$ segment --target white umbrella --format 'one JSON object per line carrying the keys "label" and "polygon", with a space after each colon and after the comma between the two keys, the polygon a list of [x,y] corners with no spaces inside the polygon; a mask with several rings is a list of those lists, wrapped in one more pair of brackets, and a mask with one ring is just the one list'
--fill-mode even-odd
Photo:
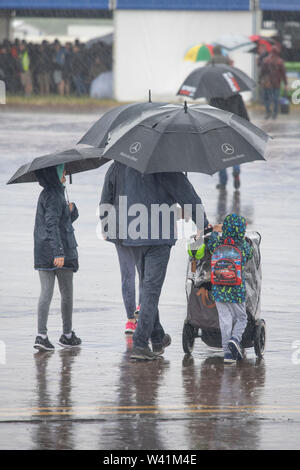
{"label": "white umbrella", "polygon": [[245,35],[235,34],[227,34],[218,38],[215,42],[215,44],[219,45],[224,48],[230,51],[240,50],[243,51],[247,51],[253,48],[253,41],[251,41],[249,37]]}

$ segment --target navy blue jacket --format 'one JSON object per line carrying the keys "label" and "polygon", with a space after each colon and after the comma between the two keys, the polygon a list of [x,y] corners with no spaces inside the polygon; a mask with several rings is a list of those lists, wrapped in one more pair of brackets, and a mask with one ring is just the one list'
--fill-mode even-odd
{"label": "navy blue jacket", "polygon": [[78,217],[78,211],[75,204],[71,213],[64,195],[64,186],[60,183],[55,166],[35,171],[39,184],[44,188],[39,197],[36,213],[34,232],[34,265],[35,269],[56,269],[53,264],[55,257],[65,257],[64,268],[71,268],[75,273],[78,269],[78,258],[77,245],[72,224]]}
{"label": "navy blue jacket", "polygon": [[[183,208],[184,205],[191,204],[192,211],[190,215],[196,224],[196,205],[202,204],[202,201],[187,178],[183,173],[169,172],[144,175],[132,168],[126,166],[118,162],[114,162],[108,170],[105,179],[100,202],[100,206],[104,204],[109,204],[113,205],[116,211],[116,238],[109,237],[108,241],[117,242],[130,246],[159,245],[165,244],[172,245],[176,244],[176,217],[171,212],[170,225],[170,236],[166,237],[163,234],[162,217],[157,225],[153,216],[151,218],[151,206],[166,204],[170,207],[178,203]],[[139,214],[135,214],[127,216],[127,223],[125,227],[120,227],[119,220],[120,209],[119,204],[119,196],[127,196],[127,210],[134,205],[142,204],[148,210],[148,236],[135,239],[130,236],[130,224],[137,218]],[[151,234],[151,227],[158,225],[156,233],[158,235],[155,239]],[[103,221],[107,214],[100,212],[100,217]],[[204,226],[209,225],[204,212]],[[199,228],[203,228],[200,224]]]}

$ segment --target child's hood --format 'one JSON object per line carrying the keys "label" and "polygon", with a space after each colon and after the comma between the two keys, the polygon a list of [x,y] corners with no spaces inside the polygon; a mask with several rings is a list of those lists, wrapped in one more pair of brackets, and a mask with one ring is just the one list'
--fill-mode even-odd
{"label": "child's hood", "polygon": [[225,217],[223,224],[222,233],[222,237],[224,238],[231,237],[236,240],[241,240],[244,238],[246,230],[246,219],[243,217],[236,214],[230,214]]}

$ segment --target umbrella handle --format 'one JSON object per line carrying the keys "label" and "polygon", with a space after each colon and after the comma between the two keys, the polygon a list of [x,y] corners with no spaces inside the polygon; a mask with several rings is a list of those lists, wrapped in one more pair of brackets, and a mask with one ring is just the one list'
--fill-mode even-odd
{"label": "umbrella handle", "polygon": [[67,188],[65,185],[65,194],[68,205],[69,205],[69,200]]}

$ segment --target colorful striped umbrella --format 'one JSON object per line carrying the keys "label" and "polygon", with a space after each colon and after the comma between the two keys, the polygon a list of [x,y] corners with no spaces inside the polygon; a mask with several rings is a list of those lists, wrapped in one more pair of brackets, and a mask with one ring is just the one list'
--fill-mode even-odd
{"label": "colorful striped umbrella", "polygon": [[195,46],[194,46],[187,51],[184,57],[184,60],[189,61],[195,62],[202,61],[209,61],[214,54],[213,53],[213,46],[214,45],[201,43]]}

